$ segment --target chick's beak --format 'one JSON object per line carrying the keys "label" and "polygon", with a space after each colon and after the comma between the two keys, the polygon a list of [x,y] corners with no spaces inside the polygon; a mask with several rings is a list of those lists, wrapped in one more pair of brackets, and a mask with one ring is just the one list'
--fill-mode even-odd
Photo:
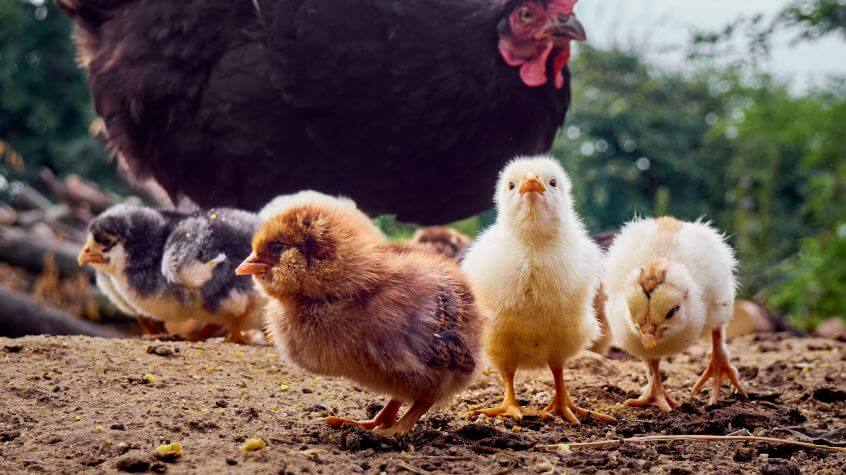
{"label": "chick's beak", "polygon": [[646,350],[650,350],[654,348],[657,344],[657,338],[656,334],[657,330],[655,324],[649,324],[641,327],[641,338],[642,344]]}
{"label": "chick's beak", "polygon": [[236,268],[235,273],[240,276],[249,275],[261,275],[266,273],[271,269],[271,265],[262,261],[260,257],[256,253],[252,253]]}
{"label": "chick's beak", "polygon": [[572,40],[579,41],[585,41],[587,36],[583,26],[576,17],[575,14],[563,15],[555,16],[547,30],[555,42],[563,43],[567,43]]}
{"label": "chick's beak", "polygon": [[533,173],[529,173],[523,180],[520,187],[519,192],[522,195],[529,193],[535,193],[544,194],[546,190],[546,187],[543,182],[538,176]]}
{"label": "chick's beak", "polygon": [[101,246],[90,238],[89,238],[77,258],[78,265],[82,266],[86,264],[104,264],[108,262],[107,258],[103,255]]}

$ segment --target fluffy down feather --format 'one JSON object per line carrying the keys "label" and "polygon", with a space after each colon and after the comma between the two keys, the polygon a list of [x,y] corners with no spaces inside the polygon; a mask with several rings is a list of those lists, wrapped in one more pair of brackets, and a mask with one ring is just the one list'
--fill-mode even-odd
{"label": "fluffy down feather", "polygon": [[[548,157],[513,160],[502,172],[496,187],[497,221],[473,243],[462,264],[482,305],[492,314],[493,319],[486,329],[484,339],[486,353],[502,374],[506,385],[506,400],[501,408],[488,411],[488,415],[504,414],[520,418],[522,414],[513,397],[513,374],[516,369],[550,367],[558,382],[564,362],[583,349],[600,334],[591,304],[598,285],[602,262],[601,251],[589,236],[572,206],[569,178],[557,162]],[[574,423],[578,420],[561,407],[549,407]],[[556,386],[558,396],[563,398],[566,393]]]}
{"label": "fluffy down feather", "polygon": [[[282,354],[300,367],[318,374],[347,377],[375,392],[391,394],[392,400],[386,407],[394,412],[375,422],[359,422],[331,418],[330,424],[351,423],[370,428],[382,427],[389,433],[406,432],[431,405],[444,401],[469,383],[477,367],[483,318],[465,279],[455,263],[441,256],[401,245],[380,243],[362,230],[355,213],[344,207],[323,204],[296,207],[274,217],[264,224],[253,240],[253,253],[239,268],[239,273],[252,275],[271,300],[265,316],[269,333]],[[412,407],[399,423],[392,419],[402,402],[413,402]]]}

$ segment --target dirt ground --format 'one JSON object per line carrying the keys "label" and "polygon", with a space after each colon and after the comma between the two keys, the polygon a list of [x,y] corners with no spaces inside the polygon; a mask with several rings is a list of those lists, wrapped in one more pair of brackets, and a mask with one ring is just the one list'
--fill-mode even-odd
{"label": "dirt ground", "polygon": [[[610,425],[587,419],[582,426],[528,418],[516,425],[508,420],[466,420],[468,410],[498,403],[501,393],[496,374],[489,372],[448,407],[426,415],[411,437],[398,441],[384,440],[358,429],[330,429],[321,422],[328,413],[362,417],[377,410],[381,397],[363,392],[347,381],[313,377],[283,364],[271,348],[134,340],[107,340],[78,337],[32,337],[0,340],[0,473],[43,472],[56,473],[136,471],[179,473],[418,473],[439,472],[462,473],[645,473],[742,472],[751,473],[843,473],[846,456],[832,452],[758,443],[680,441],[606,446],[602,448],[542,451],[536,445],[590,441],[646,434],[753,434],[846,446],[846,344],[830,340],[796,338],[778,334],[741,337],[729,343],[751,395],[749,401],[728,395],[717,406],[706,407],[706,394],[691,398],[690,388],[706,362],[706,345],[700,345],[664,364],[669,389],[683,405],[671,414],[619,407],[620,401],[637,394],[646,377],[638,361],[612,361],[587,353],[573,360],[566,377],[577,403],[613,413],[620,421]],[[540,372],[523,379],[517,388],[522,402],[540,408],[548,402],[552,390],[549,376]],[[159,444],[179,442],[185,453],[175,460],[160,461],[152,453]],[[267,442],[267,448],[251,452],[240,450],[244,440],[257,437]]]}

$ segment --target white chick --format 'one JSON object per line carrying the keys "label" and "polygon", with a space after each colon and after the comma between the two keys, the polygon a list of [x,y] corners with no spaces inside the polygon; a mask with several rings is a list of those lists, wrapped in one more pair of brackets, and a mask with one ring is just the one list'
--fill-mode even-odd
{"label": "white chick", "polygon": [[659,366],[662,357],[680,352],[709,332],[713,347],[710,364],[693,388],[697,393],[709,378],[715,378],[709,403],[717,402],[722,381],[726,376],[742,395],[746,394],[739,380],[737,371],[730,363],[723,330],[732,317],[736,284],[734,273],[736,262],[733,251],[719,232],[704,222],[682,222],[669,216],[657,219],[636,219],[623,228],[608,252],[604,282],[608,297],[606,309],[616,343],[628,352],[643,359],[648,368],[648,382],[640,399],[626,400],[625,405],[638,407],[654,405],[667,412],[679,405],[663,389]]}
{"label": "white chick", "polygon": [[[500,174],[495,194],[498,213],[496,223],[482,234],[471,247],[462,264],[481,303],[493,315],[484,335],[486,353],[501,375],[505,393],[502,405],[479,412],[491,417],[500,415],[519,419],[525,414],[558,415],[577,425],[581,416],[592,415],[605,421],[613,418],[580,408],[570,398],[563,382],[563,370],[565,361],[587,347],[599,334],[599,328],[591,307],[601,272],[602,258],[600,249],[591,239],[573,208],[570,195],[571,185],[569,178],[557,161],[542,157],[515,159]],[[534,369],[546,366],[554,373],[555,398],[542,412],[520,408],[514,392],[514,376],[517,369]]]}

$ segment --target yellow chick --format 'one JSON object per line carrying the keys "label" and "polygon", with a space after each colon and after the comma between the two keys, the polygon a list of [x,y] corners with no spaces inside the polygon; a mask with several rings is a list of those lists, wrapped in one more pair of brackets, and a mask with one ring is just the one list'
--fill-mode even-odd
{"label": "yellow chick", "polygon": [[722,380],[727,377],[742,395],[746,394],[739,380],[737,371],[731,363],[725,340],[725,328],[732,316],[736,284],[734,273],[736,263],[733,251],[719,232],[704,222],[684,222],[668,217],[656,219],[638,219],[624,226],[608,253],[604,281],[608,297],[606,311],[616,343],[628,352],[643,359],[648,369],[648,383],[639,399],[628,400],[624,404],[635,407],[654,405],[667,413],[679,404],[664,391],[659,368],[661,358],[681,351],[710,332],[713,347],[710,364],[693,388],[697,393],[709,378],[714,379],[710,403],[717,403]]}
{"label": "yellow chick", "polygon": [[[572,206],[569,178],[558,162],[549,157],[515,159],[501,172],[495,194],[498,213],[496,223],[482,234],[470,248],[462,264],[481,303],[493,315],[483,335],[486,353],[501,375],[505,393],[502,405],[480,411],[490,417],[503,416],[519,419],[525,414],[558,415],[576,425],[580,417],[590,415],[607,421],[613,418],[580,408],[571,400],[564,385],[563,370],[565,361],[587,347],[601,333],[592,307],[601,272],[602,256],[599,247],[592,241]],[[513,388],[516,369],[533,369],[548,367],[554,376],[555,398],[543,411],[533,411],[519,407]]]}

